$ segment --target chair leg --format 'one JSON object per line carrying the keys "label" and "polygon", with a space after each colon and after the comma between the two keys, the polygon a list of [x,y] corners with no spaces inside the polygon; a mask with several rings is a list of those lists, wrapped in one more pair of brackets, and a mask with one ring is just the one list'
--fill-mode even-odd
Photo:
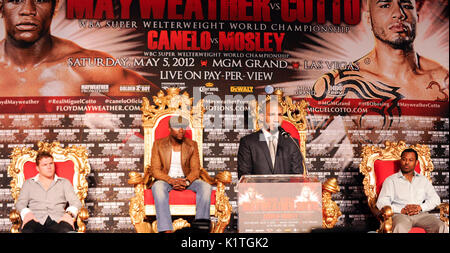
{"label": "chair leg", "polygon": [[191,227],[191,224],[187,221],[182,218],[179,218],[174,221],[173,220],[172,226],[173,224],[173,231],[175,231],[185,228]]}
{"label": "chair leg", "polygon": [[158,233],[157,224],[157,220],[154,220],[151,224],[151,233]]}
{"label": "chair leg", "polygon": [[89,214],[87,208],[83,206],[80,210],[80,211],[78,215],[76,223],[77,223],[77,228],[78,226],[77,232],[81,233],[85,233],[86,231],[86,226],[84,222],[84,221],[88,220],[89,216]]}
{"label": "chair leg", "polygon": [[129,213],[133,225],[134,225],[136,232],[141,233],[152,233],[152,228],[150,223],[144,221],[145,217],[144,194],[145,187],[142,176],[136,172],[129,172],[129,178],[128,183],[134,186],[135,196],[130,199]]}
{"label": "chair leg", "polygon": [[322,228],[333,228],[338,221],[339,218],[342,214],[339,207],[336,202],[332,200],[332,195],[340,191],[336,178],[329,178],[322,186],[322,211],[323,215],[322,222]]}
{"label": "chair leg", "polygon": [[223,183],[219,182],[217,185],[215,211],[215,216],[217,220],[213,225],[211,229],[212,234],[213,233],[223,233],[227,225],[229,224],[232,211],[232,208],[228,198],[225,193],[225,186]]}
{"label": "chair leg", "polygon": [[22,225],[22,221],[19,212],[16,210],[12,210],[10,213],[10,220],[12,224],[11,230],[10,228],[11,233],[19,233],[20,229]]}
{"label": "chair leg", "polygon": [[449,203],[442,203],[438,206],[440,210],[440,217],[441,221],[443,221],[448,227],[449,225]]}
{"label": "chair leg", "polygon": [[135,224],[134,225],[137,233],[151,233],[153,232],[151,227],[150,224],[150,223],[144,221],[144,222],[139,223]]}
{"label": "chair leg", "polygon": [[[176,231],[187,227],[191,227],[190,223],[185,220],[181,218],[178,218],[172,222],[173,230],[174,231]],[[152,233],[158,233],[157,224],[157,220],[156,220],[151,223],[151,232]],[[150,225],[149,223],[146,224],[148,224]]]}

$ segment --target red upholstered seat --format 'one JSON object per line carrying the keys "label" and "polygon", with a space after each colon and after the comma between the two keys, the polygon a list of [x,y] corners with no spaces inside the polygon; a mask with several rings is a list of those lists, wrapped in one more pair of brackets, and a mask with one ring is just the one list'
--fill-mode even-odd
{"label": "red upholstered seat", "polygon": [[[73,186],[73,178],[75,174],[74,164],[73,161],[67,160],[69,161],[59,162],[55,162],[55,166],[56,174],[59,177],[65,178],[69,180],[72,184]],[[38,174],[38,172],[36,168],[36,163],[34,162],[26,162],[24,165],[24,174],[25,180],[32,178]]]}
{"label": "red upholstered seat", "polygon": [[[196,203],[196,196],[195,192],[191,191],[192,190],[176,191],[174,190],[169,193],[169,204],[172,205],[195,205]],[[144,201],[145,205],[154,205],[154,201],[151,189],[149,189],[144,191]],[[211,194],[211,205],[215,205],[216,199],[215,195],[216,191],[214,189]]]}
{"label": "red upholstered seat", "polygon": [[425,229],[418,227],[414,227],[407,233],[426,233]]}
{"label": "red upholstered seat", "polygon": [[[376,188],[377,196],[378,196],[381,190],[384,180],[391,175],[398,172],[400,169],[400,160],[386,161],[380,160],[376,160],[374,163],[374,168],[376,179]],[[411,233],[423,233],[427,232],[422,228],[418,227],[414,227],[408,232]],[[420,164],[418,162],[415,169],[417,173],[421,172]]]}

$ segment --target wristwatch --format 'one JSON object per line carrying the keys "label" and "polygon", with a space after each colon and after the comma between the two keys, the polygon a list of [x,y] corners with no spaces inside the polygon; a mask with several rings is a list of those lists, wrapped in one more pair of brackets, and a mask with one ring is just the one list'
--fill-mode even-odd
{"label": "wristwatch", "polygon": [[186,186],[189,186],[190,185],[190,181],[186,179]]}

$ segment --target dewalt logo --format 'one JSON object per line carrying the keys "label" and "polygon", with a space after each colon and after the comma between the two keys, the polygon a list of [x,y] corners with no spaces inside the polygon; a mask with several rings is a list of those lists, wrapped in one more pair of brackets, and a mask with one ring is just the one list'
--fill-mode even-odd
{"label": "dewalt logo", "polygon": [[253,93],[253,91],[254,87],[252,86],[230,86],[230,92],[239,93]]}

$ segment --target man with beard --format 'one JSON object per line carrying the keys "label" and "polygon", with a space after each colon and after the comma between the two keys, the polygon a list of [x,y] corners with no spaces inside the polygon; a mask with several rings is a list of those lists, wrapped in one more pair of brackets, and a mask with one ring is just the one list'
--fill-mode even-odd
{"label": "man with beard", "polygon": [[402,99],[415,100],[425,100],[443,102],[449,102],[449,71],[436,62],[419,55],[414,48],[414,41],[416,37],[416,24],[420,20],[417,10],[417,3],[413,0],[368,0],[367,21],[370,25],[375,39],[375,46],[368,54],[354,62],[354,68],[335,70],[324,75],[316,81],[312,97],[317,100],[322,100],[326,98],[337,100],[344,98],[371,100],[377,100],[390,105],[383,105],[373,109],[377,113],[383,115],[401,115],[398,101]]}
{"label": "man with beard", "polygon": [[196,142],[188,138],[185,138],[186,129],[189,125],[189,121],[181,116],[172,116],[169,121],[170,136],[155,141],[152,148],[151,165],[151,175],[155,180],[151,187],[155,204],[158,232],[163,232],[168,233],[173,232],[173,229],[169,204],[169,192],[172,190],[193,190],[196,194],[196,220],[204,220],[210,218],[211,185],[205,182],[200,179],[200,163],[198,147]]}
{"label": "man with beard", "polygon": [[[51,35],[50,28],[55,11],[59,1],[55,0],[0,0],[0,12],[4,22],[6,36],[4,40],[0,42],[0,88],[3,92],[2,96],[73,96],[86,95],[81,89],[81,85],[88,84],[109,84],[109,90],[104,92],[110,95],[137,95],[132,93],[127,94],[120,91],[120,85],[152,85],[149,81],[133,71],[124,68],[118,64],[111,66],[106,66],[106,62],[116,61],[113,57],[103,52],[85,49],[70,41]],[[87,59],[88,64],[80,66],[68,63]]]}
{"label": "man with beard", "polygon": [[425,176],[418,174],[415,170],[418,160],[418,153],[413,149],[405,149],[401,155],[401,167],[399,172],[392,175],[385,180],[382,186],[376,205],[380,210],[385,206],[391,206],[394,213],[393,218],[393,233],[408,233],[412,227],[420,227],[424,229],[429,233],[448,233],[448,226],[433,214],[427,212],[434,209],[440,204],[440,199],[429,180]]}

